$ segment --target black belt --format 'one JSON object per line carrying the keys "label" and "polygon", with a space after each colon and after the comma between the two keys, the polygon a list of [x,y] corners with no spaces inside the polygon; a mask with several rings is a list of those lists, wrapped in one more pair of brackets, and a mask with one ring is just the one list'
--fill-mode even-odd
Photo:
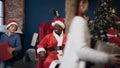
{"label": "black belt", "polygon": [[62,46],[54,46],[56,47],[52,47],[47,50],[53,51],[62,50],[65,48]]}

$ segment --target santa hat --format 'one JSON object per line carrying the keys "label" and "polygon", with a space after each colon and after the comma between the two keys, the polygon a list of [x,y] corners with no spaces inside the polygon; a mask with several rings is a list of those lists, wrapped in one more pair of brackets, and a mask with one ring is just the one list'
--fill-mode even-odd
{"label": "santa hat", "polygon": [[52,26],[56,26],[54,25],[56,24],[60,25],[64,30],[65,27],[64,20],[61,18],[55,18],[52,23]]}
{"label": "santa hat", "polygon": [[108,29],[107,36],[110,37],[117,37],[117,30],[113,27],[112,27]]}
{"label": "santa hat", "polygon": [[8,20],[8,25],[5,27],[8,28],[12,25],[13,25],[13,24],[18,26],[19,25],[15,22],[17,21],[13,19],[9,19],[11,20]]}

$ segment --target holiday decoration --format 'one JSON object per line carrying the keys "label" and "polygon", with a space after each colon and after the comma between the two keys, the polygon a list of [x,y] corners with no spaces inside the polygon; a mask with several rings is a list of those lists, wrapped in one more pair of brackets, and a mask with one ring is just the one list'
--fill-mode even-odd
{"label": "holiday decoration", "polygon": [[117,9],[113,8],[112,4],[112,0],[99,0],[98,7],[95,13],[95,15],[94,19],[89,22],[89,26],[91,30],[90,30],[93,35],[93,38],[97,40],[98,40],[98,39],[103,41],[107,41],[108,38],[106,34],[108,30],[111,26],[117,29],[118,30],[120,30],[120,24],[119,26],[120,22],[120,18],[116,15],[116,10]]}
{"label": "holiday decoration", "polygon": [[7,42],[3,42],[5,43],[0,43],[0,62],[3,61],[5,61],[12,58],[13,57],[12,53],[9,52],[10,44]]}
{"label": "holiday decoration", "polygon": [[55,19],[56,18],[60,17],[60,12],[57,10],[53,8],[52,9],[51,8],[49,12],[53,13],[55,15]]}

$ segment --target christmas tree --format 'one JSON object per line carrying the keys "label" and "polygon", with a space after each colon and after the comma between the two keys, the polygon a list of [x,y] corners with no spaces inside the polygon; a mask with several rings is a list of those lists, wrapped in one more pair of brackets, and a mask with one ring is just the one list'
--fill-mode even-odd
{"label": "christmas tree", "polygon": [[106,34],[108,29],[112,26],[113,27],[119,30],[120,30],[120,26],[119,23],[120,19],[116,14],[115,8],[112,6],[112,0],[99,0],[98,5],[98,7],[95,13],[95,16],[93,20],[90,20],[89,25],[89,26],[91,30],[90,29],[92,36],[93,34],[93,38],[97,40],[99,39],[100,40],[107,41],[107,37],[108,38]]}

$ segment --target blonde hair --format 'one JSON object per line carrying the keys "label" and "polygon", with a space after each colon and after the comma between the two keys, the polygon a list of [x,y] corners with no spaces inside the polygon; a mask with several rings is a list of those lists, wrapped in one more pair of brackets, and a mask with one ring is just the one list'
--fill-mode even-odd
{"label": "blonde hair", "polygon": [[78,12],[80,8],[79,4],[80,6],[80,2],[82,2],[84,4],[88,3],[88,0],[66,0],[65,9],[65,15],[66,13],[65,18],[65,23],[67,27],[66,28],[66,33],[68,33],[69,27],[74,16],[76,16],[76,15]]}

